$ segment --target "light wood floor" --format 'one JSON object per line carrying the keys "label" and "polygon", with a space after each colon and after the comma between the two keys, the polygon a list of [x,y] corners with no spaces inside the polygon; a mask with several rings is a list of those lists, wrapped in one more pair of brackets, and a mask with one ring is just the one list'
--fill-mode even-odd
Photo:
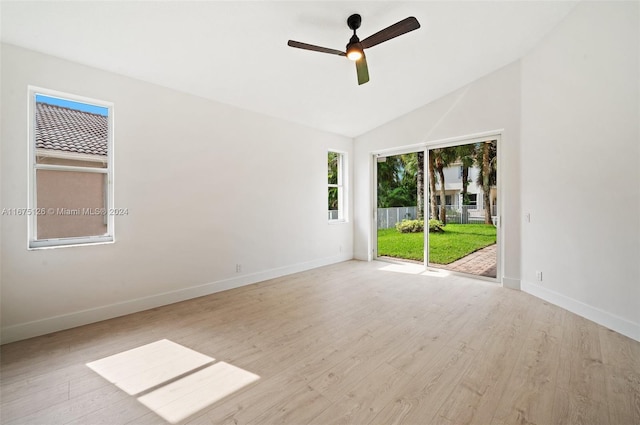
{"label": "light wood floor", "polygon": [[257,375],[261,378],[186,418],[182,424],[337,424],[566,424],[623,425],[640,424],[640,343],[634,341],[524,293],[501,288],[493,284],[460,277],[434,277],[388,271],[389,264],[351,261],[66,331],[3,346],[1,352],[1,420],[3,424],[166,424],[160,416],[89,368],[88,363],[150,343],[165,339]]}

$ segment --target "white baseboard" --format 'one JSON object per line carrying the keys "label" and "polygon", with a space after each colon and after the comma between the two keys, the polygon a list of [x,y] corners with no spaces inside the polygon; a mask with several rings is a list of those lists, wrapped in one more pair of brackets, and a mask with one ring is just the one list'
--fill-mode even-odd
{"label": "white baseboard", "polygon": [[542,286],[525,281],[522,281],[522,288],[523,291],[563,308],[569,311],[635,340],[640,342],[640,324],[632,322],[628,320],[571,298]]}
{"label": "white baseboard", "polygon": [[504,288],[507,288],[516,290],[520,290],[521,288],[521,284],[520,279],[509,278],[507,277],[503,277],[502,282]]}
{"label": "white baseboard", "polygon": [[359,251],[361,252],[356,251],[355,253],[354,251],[354,258],[355,260],[364,261],[371,261],[372,259],[370,254],[365,251]]}
{"label": "white baseboard", "polygon": [[46,334],[113,318],[162,306],[251,284],[283,276],[353,259],[353,254],[343,254],[338,256],[330,257],[239,276],[214,282],[126,301],[24,323],[2,327],[0,343],[4,344]]}

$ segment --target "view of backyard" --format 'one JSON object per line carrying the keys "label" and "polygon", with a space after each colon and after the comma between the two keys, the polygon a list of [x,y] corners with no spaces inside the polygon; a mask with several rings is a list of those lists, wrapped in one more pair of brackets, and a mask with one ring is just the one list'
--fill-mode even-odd
{"label": "view of backyard", "polygon": [[[438,228],[429,232],[428,264],[434,266],[477,275],[496,277],[496,270],[497,212],[497,144],[495,139],[392,156],[377,157],[377,255],[421,262],[425,260],[424,233],[422,228],[425,221],[437,223]],[[428,199],[424,199],[425,188],[428,188]]]}
{"label": "view of backyard", "polygon": [[[448,224],[443,228],[444,232],[440,233],[429,233],[429,243],[430,249],[429,262],[446,265],[466,256],[473,252],[490,245],[496,243],[496,227],[492,225],[480,224]],[[400,233],[394,228],[388,229],[378,229],[378,255],[420,261],[424,261],[424,233]]]}

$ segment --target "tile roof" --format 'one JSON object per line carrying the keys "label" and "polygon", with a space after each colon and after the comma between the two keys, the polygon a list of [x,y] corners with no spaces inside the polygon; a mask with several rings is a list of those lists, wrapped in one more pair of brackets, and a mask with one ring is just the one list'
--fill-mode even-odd
{"label": "tile roof", "polygon": [[106,116],[99,115],[49,104],[36,102],[36,148],[76,153],[107,156],[107,143],[108,125]]}

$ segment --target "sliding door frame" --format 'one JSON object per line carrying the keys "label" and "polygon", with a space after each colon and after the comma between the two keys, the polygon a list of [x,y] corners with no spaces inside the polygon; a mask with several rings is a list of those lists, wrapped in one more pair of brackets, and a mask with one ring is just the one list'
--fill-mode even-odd
{"label": "sliding door frame", "polygon": [[[428,204],[429,197],[428,170],[427,163],[429,151],[433,149],[496,140],[498,164],[496,189],[497,193],[497,230],[496,235],[497,243],[496,278],[466,274],[449,271],[453,274],[458,274],[492,282],[502,284],[502,272],[504,261],[504,228],[503,223],[504,193],[502,189],[502,171],[503,167],[502,152],[503,129],[489,131],[444,139],[423,142],[418,144],[380,150],[371,152],[372,175],[371,194],[371,234],[372,260],[378,260],[377,219],[377,162],[379,157],[386,157],[416,152],[424,151],[425,171],[424,194],[423,193],[425,215],[429,215]],[[424,249],[424,268],[428,270],[428,254],[429,250],[428,237],[428,232],[425,232]],[[444,269],[436,269],[439,271]]]}
{"label": "sliding door frame", "polygon": [[[501,150],[502,130],[498,131],[467,136],[463,136],[434,142],[426,144],[425,162],[428,160],[429,151],[433,149],[444,148],[469,144],[480,143],[488,141],[496,140],[497,152],[497,161],[498,163],[496,181],[497,202],[496,209],[496,243],[497,247],[496,258],[496,277],[491,277],[450,271],[451,273],[469,276],[479,279],[502,284],[503,244],[503,199],[503,193],[501,189],[501,168],[502,170]],[[429,258],[428,232],[425,232],[425,265],[426,269],[447,270],[432,266],[430,267],[428,262]],[[427,209],[430,198],[429,186],[425,181],[425,214],[428,214]],[[428,168],[425,163],[425,176],[428,180]]]}

